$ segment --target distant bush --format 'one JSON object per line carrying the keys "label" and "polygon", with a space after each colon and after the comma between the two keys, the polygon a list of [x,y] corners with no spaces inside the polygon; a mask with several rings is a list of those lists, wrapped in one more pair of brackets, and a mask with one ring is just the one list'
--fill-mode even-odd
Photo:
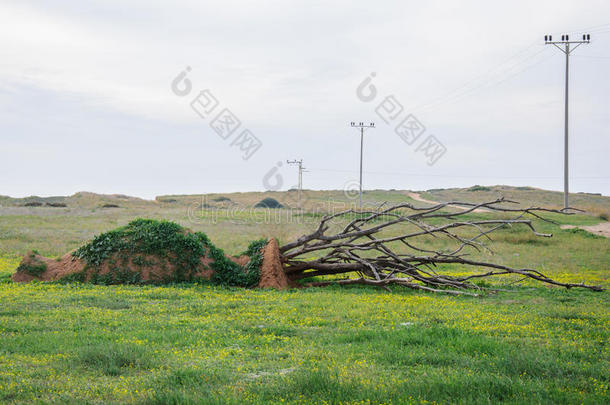
{"label": "distant bush", "polygon": [[474,186],[469,188],[468,191],[474,192],[477,191],[491,191],[491,188],[483,186],[477,185]]}
{"label": "distant bush", "polygon": [[102,205],[102,208],[118,208],[120,207],[116,204],[109,204],[111,203]]}
{"label": "distant bush", "polygon": [[603,220],[606,221],[610,220],[609,219],[609,214],[607,213],[600,213],[598,217]]}
{"label": "distant bush", "polygon": [[570,229],[566,229],[565,231],[569,233],[579,235],[586,238],[595,239],[605,239],[605,237],[590,232],[579,228],[572,228]]}
{"label": "distant bush", "polygon": [[283,208],[283,205],[276,200],[276,199],[268,197],[262,200],[255,205],[256,208]]}
{"label": "distant bush", "polygon": [[33,202],[28,202],[23,205],[25,207],[39,207],[43,205],[43,204],[44,203],[35,201]]}
{"label": "distant bush", "polygon": [[227,197],[221,196],[214,198],[211,200],[215,202],[220,202],[231,201],[231,199]]}
{"label": "distant bush", "polygon": [[46,206],[53,207],[66,207],[68,206],[64,203],[58,203],[60,202],[55,203],[51,202],[47,202],[46,205]]}

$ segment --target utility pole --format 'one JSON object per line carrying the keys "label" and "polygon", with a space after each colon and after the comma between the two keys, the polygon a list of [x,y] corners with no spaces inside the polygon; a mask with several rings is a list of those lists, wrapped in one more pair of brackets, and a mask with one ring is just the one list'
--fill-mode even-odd
{"label": "utility pole", "polygon": [[291,161],[287,159],[287,163],[291,165],[298,165],[298,208],[301,209],[301,204],[302,184],[302,173],[307,170],[302,165],[303,161],[302,159],[298,160],[297,161],[296,159]]}
{"label": "utility pole", "polygon": [[[565,73],[565,101],[564,124],[564,209],[569,209],[569,184],[568,153],[569,146],[568,139],[568,122],[569,112],[568,108],[569,92],[569,54],[582,44],[586,44],[590,43],[590,34],[582,34],[582,40],[574,41],[570,41],[569,36],[566,34],[561,36],[561,41],[553,41],[552,36],[550,35],[545,35],[545,45],[553,45],[565,54],[566,58]],[[571,44],[575,44],[575,46],[571,48]]]}
{"label": "utility pole", "polygon": [[367,129],[374,128],[375,124],[371,121],[368,125],[360,121],[357,125],[355,122],[351,122],[351,127],[360,128],[361,141],[360,144],[360,168],[359,191],[359,207],[362,211],[362,184],[363,162],[363,142],[364,130]]}

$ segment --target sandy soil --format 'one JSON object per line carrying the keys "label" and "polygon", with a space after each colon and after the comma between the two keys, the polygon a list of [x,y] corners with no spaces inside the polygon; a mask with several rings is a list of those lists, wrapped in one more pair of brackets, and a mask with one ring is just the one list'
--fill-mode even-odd
{"label": "sandy soil", "polygon": [[73,257],[71,253],[67,253],[58,260],[47,258],[34,253],[35,252],[29,252],[24,256],[21,264],[28,265],[37,266],[42,264],[46,265],[46,270],[39,278],[23,272],[17,272],[12,275],[12,280],[16,282],[28,282],[35,279],[45,281],[54,281],[74,273],[80,272],[85,268],[85,263],[77,258]]}
{"label": "sandy soil", "polygon": [[266,288],[285,289],[290,287],[289,282],[284,271],[280,258],[279,246],[277,241],[275,238],[271,238],[265,247],[263,253],[263,261],[261,267],[261,274],[258,286],[260,288]]}
{"label": "sandy soil", "polygon": [[587,226],[562,225],[561,228],[564,229],[568,229],[579,228],[598,235],[604,236],[610,239],[610,222],[603,222],[597,225]]}
{"label": "sandy soil", "polygon": [[[416,201],[418,201],[434,205],[441,204],[439,203],[441,202],[428,200],[424,198],[418,193],[412,192],[408,192],[408,191],[404,193]],[[457,208],[457,209],[465,211],[466,210],[470,207],[466,207],[457,205],[449,205],[450,207]],[[482,208],[478,208],[473,211],[476,212],[489,212],[489,210]]]}
{"label": "sandy soil", "polygon": [[[78,258],[73,257],[71,252],[66,254],[57,260],[41,256],[32,252],[28,252],[23,258],[21,264],[37,266],[42,264],[46,265],[46,270],[39,276],[33,276],[24,272],[18,271],[12,275],[12,280],[16,282],[29,282],[35,279],[42,281],[55,281],[75,273],[79,273],[85,270],[86,263]],[[125,264],[117,254],[101,263],[99,267],[86,270],[85,280],[90,281],[94,273],[98,275],[103,275],[108,274],[115,265],[114,263],[120,263],[133,272],[139,272],[142,281],[163,281],[166,277],[171,275],[175,270],[175,265],[167,258],[162,258],[152,255],[138,255],[139,258],[147,262],[147,265],[137,265],[132,258]],[[200,266],[193,270],[193,275],[200,277],[209,279],[213,274],[213,270],[209,269],[209,265],[213,260],[207,257],[202,257]],[[241,265],[250,260],[247,256],[238,258],[229,258]]]}

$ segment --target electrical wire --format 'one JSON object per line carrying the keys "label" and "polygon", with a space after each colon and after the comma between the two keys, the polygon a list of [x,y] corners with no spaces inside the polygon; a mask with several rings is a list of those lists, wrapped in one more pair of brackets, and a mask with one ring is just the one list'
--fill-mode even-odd
{"label": "electrical wire", "polygon": [[419,109],[420,113],[424,111],[432,111],[445,104],[453,104],[476,93],[481,90],[495,87],[517,76],[547,60],[553,55],[549,54],[541,58],[537,59],[534,63],[528,64],[524,66],[524,63],[537,57],[544,52],[547,51],[547,48],[541,48],[538,52],[519,62],[512,65],[507,69],[504,70],[499,74],[486,80],[471,88],[459,94],[445,98],[441,101]]}
{"label": "electrical wire", "polygon": [[[526,53],[540,41],[534,41],[523,49],[517,52],[482,74],[477,76],[461,85],[440,96],[438,96],[426,102],[419,104],[407,110],[413,112],[420,112],[433,110],[439,106],[447,103],[452,104],[475,93],[479,90],[487,87],[491,88],[501,84],[543,62],[551,55],[545,57],[524,68],[519,70],[515,73],[510,71],[521,68],[523,64],[536,57],[547,49],[544,47],[539,51],[529,55]],[[590,34],[600,34],[610,32],[610,22],[589,27],[570,31],[567,34],[572,34],[582,32],[586,32]],[[514,60],[514,62],[508,68],[504,69],[497,75],[494,72],[502,69],[505,65]],[[522,58],[518,56],[525,54]],[[601,60],[607,57],[600,57]],[[475,83],[475,87],[470,87]]]}
{"label": "electrical wire", "polygon": [[[502,72],[509,70],[536,56],[540,51],[530,55],[526,54],[530,49],[536,45],[538,41],[534,41],[522,49],[488,70],[484,73],[476,76],[463,84],[442,95],[410,108],[409,111],[418,111],[433,105],[441,104],[448,99],[462,94],[470,90],[474,84],[475,88],[481,81],[487,81],[494,76],[495,72],[504,68]],[[513,62],[507,70],[505,66],[511,62]],[[518,56],[525,54],[523,58]]]}
{"label": "electrical wire", "polygon": [[[440,174],[427,174],[403,172],[387,172],[367,171],[363,171],[364,174],[375,175],[411,176],[412,177],[430,177],[453,178],[485,178],[508,179],[563,179],[563,176],[503,176],[489,175],[485,176],[477,175],[470,176],[466,175]],[[360,173],[356,170],[332,169],[318,168],[313,168],[312,171],[325,172]],[[570,179],[610,179],[608,176],[580,176],[578,177],[570,177]]]}
{"label": "electrical wire", "polygon": [[504,65],[517,57],[522,54],[528,51],[536,45],[537,41],[534,41],[527,46],[523,49],[517,52],[504,60],[499,64],[486,71],[486,72],[475,77],[469,80],[463,84],[453,89],[448,92],[429,101],[415,106],[409,109],[409,111],[414,111],[440,100],[452,95],[454,93],[458,92],[464,88],[466,88],[472,84],[485,77],[504,66]]}

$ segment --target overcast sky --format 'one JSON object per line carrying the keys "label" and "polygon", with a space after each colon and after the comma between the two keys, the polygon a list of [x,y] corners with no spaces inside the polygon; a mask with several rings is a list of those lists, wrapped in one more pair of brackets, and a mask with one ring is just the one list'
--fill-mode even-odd
{"label": "overcast sky", "polygon": [[[566,31],[574,40],[589,32],[592,42],[581,46],[570,56],[570,163],[571,191],[610,193],[610,113],[610,1],[362,1],[109,1],[0,1],[0,194],[15,196],[40,195],[68,195],[78,191],[130,194],[152,199],[155,195],[262,190],[272,187],[291,188],[297,183],[296,169],[281,162],[301,157],[309,171],[303,175],[305,189],[338,189],[352,186],[358,178],[360,139],[350,121],[376,122],[376,128],[364,133],[364,188],[422,189],[501,184],[534,186],[555,190],[563,189],[563,126],[565,55],[551,45],[544,46],[543,35],[552,33],[556,41]],[[210,124],[227,107],[242,124],[232,133],[215,133]],[[403,140],[394,129],[410,113],[426,128],[422,135]],[[202,118],[190,107],[204,89],[213,98]],[[369,102],[358,96],[357,88],[371,74],[376,96]],[[395,107],[387,125],[375,110],[390,95]],[[188,94],[176,95],[171,82],[189,66],[190,93],[181,80],[176,88]],[[430,138],[442,144],[446,153],[425,156]],[[240,150],[240,139],[259,139],[261,148]]]}

